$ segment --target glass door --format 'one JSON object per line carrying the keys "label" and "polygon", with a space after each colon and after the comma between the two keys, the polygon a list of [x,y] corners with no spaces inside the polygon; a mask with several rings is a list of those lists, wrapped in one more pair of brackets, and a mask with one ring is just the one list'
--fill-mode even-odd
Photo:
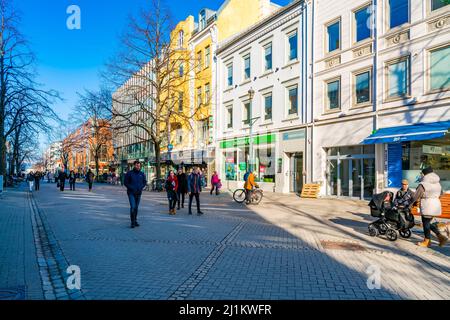
{"label": "glass door", "polygon": [[303,154],[301,153],[297,153],[292,157],[293,165],[293,174],[292,178],[293,188],[293,192],[297,193],[301,193],[303,186]]}
{"label": "glass door", "polygon": [[351,170],[350,165],[351,167],[351,161],[347,159],[342,159],[339,164],[340,168],[339,172],[340,180],[339,178],[340,186],[340,191],[339,193],[341,196],[348,197],[350,196],[350,185],[351,175],[350,177]]}
{"label": "glass door", "polygon": [[375,187],[375,159],[371,158],[365,158],[367,159],[363,159],[363,178],[364,191],[363,198],[371,198],[373,195]]}
{"label": "glass door", "polygon": [[362,192],[361,188],[362,186],[362,181],[361,163],[362,159],[353,159],[351,162],[352,165],[351,170],[352,174],[351,179],[351,183],[352,185],[350,197],[354,197],[361,198]]}

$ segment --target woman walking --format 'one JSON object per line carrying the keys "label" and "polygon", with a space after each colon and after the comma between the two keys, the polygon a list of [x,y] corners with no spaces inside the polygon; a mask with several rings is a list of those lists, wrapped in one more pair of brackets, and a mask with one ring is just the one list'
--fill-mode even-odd
{"label": "woman walking", "polygon": [[94,175],[91,170],[92,169],[89,169],[87,174],[86,177],[86,182],[88,183],[89,187],[89,192],[93,191],[92,190],[92,188],[94,180]]}
{"label": "woman walking", "polygon": [[220,179],[218,175],[217,171],[214,171],[214,172],[211,178],[211,189],[210,194],[212,195],[215,188],[216,195],[220,194],[219,193],[220,185]]}
{"label": "woman walking", "polygon": [[178,180],[174,173],[175,172],[171,170],[168,177],[166,181],[165,187],[166,189],[169,202],[169,214],[171,215],[175,215],[176,213],[176,209],[175,209],[177,201]]}
{"label": "woman walking", "polygon": [[72,170],[71,169],[68,179],[69,177],[69,181],[70,189],[71,191],[75,191],[76,177],[75,172]]}
{"label": "woman walking", "polygon": [[418,243],[418,246],[425,247],[431,247],[431,230],[435,233],[439,241],[439,246],[444,246],[449,239],[441,233],[436,225],[431,223],[434,217],[441,215],[442,211],[440,199],[439,200],[442,190],[440,183],[440,179],[438,175],[434,173],[431,167],[429,167],[422,170],[423,177],[415,193],[414,201],[420,201],[420,213],[422,217],[422,221],[424,232],[424,240]]}
{"label": "woman walking", "polygon": [[185,195],[186,195],[188,191],[187,184],[187,177],[185,173],[183,172],[182,168],[179,168],[178,171],[177,176],[176,176],[178,181],[177,200],[177,209],[180,210],[180,204],[182,209],[183,207],[184,209]]}

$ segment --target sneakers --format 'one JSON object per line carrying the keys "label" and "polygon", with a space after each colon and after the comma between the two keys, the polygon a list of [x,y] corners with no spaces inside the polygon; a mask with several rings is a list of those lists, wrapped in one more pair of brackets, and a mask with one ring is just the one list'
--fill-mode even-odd
{"label": "sneakers", "polygon": [[204,213],[200,211],[196,214],[199,215],[203,215]]}
{"label": "sneakers", "polygon": [[418,246],[423,247],[431,247],[431,241],[430,239],[426,239],[425,237],[424,241],[417,243]]}

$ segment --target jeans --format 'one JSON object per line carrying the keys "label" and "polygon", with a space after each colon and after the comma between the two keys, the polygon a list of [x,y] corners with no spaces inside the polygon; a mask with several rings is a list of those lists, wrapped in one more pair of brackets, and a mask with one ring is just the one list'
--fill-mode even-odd
{"label": "jeans", "polygon": [[28,181],[29,187],[29,191],[32,192],[33,190],[34,181]]}
{"label": "jeans", "polygon": [[60,191],[64,191],[65,185],[65,180],[63,180],[59,182],[60,186]]}
{"label": "jeans", "polygon": [[177,199],[178,197],[177,204],[179,210],[180,208],[180,203],[183,208],[184,208],[185,197],[185,193],[183,192],[177,191]]}
{"label": "jeans", "polygon": [[217,196],[219,193],[218,184],[216,183],[217,184],[212,184],[212,187],[210,192],[211,196],[214,191],[214,188]]}
{"label": "jeans", "polygon": [[40,180],[35,180],[35,190],[38,191],[40,190]]}
{"label": "jeans", "polygon": [[189,213],[193,212],[191,211],[193,199],[195,196],[197,207],[197,212],[200,213],[200,202],[199,193],[191,193],[189,196]]}
{"label": "jeans", "polygon": [[422,221],[424,232],[424,237],[427,239],[431,239],[431,231],[433,231],[436,235],[436,236],[440,235],[440,233],[436,225],[430,223],[434,219],[432,218],[427,218],[423,216],[422,217]]}
{"label": "jeans", "polygon": [[137,220],[138,208],[140,203],[141,195],[141,194],[128,193],[128,195],[130,206],[130,215],[131,223],[134,224]]}
{"label": "jeans", "polygon": [[91,191],[92,190],[93,182],[88,182],[89,187],[89,191]]}
{"label": "jeans", "polygon": [[75,190],[75,181],[73,182],[68,183],[70,184],[70,190],[76,191]]}

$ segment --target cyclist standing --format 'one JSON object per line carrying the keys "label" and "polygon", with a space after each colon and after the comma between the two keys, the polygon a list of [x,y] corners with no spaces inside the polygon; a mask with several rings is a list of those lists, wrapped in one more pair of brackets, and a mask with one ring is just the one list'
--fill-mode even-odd
{"label": "cyclist standing", "polygon": [[257,183],[256,185],[255,179],[255,175],[254,172],[249,171],[247,175],[246,173],[247,179],[245,179],[244,187],[246,194],[246,202],[247,204],[251,203],[251,196],[252,192],[255,187],[259,187]]}

